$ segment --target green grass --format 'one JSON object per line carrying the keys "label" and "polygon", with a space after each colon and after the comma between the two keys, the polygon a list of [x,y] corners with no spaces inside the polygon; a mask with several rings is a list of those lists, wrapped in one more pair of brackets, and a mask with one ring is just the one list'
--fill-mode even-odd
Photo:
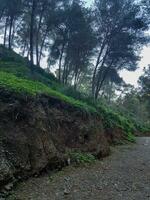
{"label": "green grass", "polygon": [[55,77],[51,74],[48,74],[48,73],[44,71],[44,69],[37,67],[34,66],[34,72],[32,75],[30,67],[26,64],[15,62],[8,61],[10,62],[2,61],[0,61],[0,71],[9,73],[13,74],[18,77],[23,78],[29,79],[32,80],[36,80],[41,82],[47,85],[55,88],[61,86],[58,83],[58,82]]}
{"label": "green grass", "polygon": [[23,64],[27,63],[26,62],[24,58],[18,54],[13,51],[6,48],[2,45],[0,45],[0,61],[7,62],[17,62]]}
{"label": "green grass", "polygon": [[9,62],[0,61],[0,71],[14,74],[15,75],[18,77],[21,77],[24,78],[22,77],[26,78],[24,77],[28,78],[30,77],[30,73],[31,73],[29,68],[22,64],[9,61]]}
{"label": "green grass", "polygon": [[134,142],[135,140],[134,134],[136,131],[136,129],[134,123],[132,123],[132,121],[126,117],[116,112],[115,112],[109,108],[108,108],[105,106],[100,105],[99,107],[98,105],[98,110],[101,115],[101,117],[103,121],[104,127],[106,129],[110,129],[119,128],[123,130],[127,140],[131,142]]}
{"label": "green grass", "polygon": [[5,72],[7,72],[13,74],[18,77],[32,80],[36,80],[45,84],[46,85],[51,87],[52,88],[60,88],[61,86],[58,82],[54,75],[50,73],[48,73],[43,69],[40,67],[34,65],[32,68],[34,72],[33,74],[31,71],[30,63],[29,61],[18,54],[11,50],[9,50],[1,45],[0,46],[0,71]]}
{"label": "green grass", "polygon": [[33,96],[44,94],[48,95],[52,97],[58,98],[60,100],[73,106],[79,108],[88,112],[95,113],[96,113],[96,109],[94,107],[90,106],[85,103],[66,96],[50,88],[42,83],[41,83],[37,81],[33,81],[21,78],[19,78],[14,75],[10,73],[0,71],[0,87],[2,87],[13,91],[17,93],[22,93]]}

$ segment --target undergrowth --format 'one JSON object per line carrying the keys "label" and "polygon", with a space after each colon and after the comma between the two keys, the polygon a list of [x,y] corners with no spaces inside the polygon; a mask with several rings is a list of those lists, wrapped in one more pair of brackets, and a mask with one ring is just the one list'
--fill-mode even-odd
{"label": "undergrowth", "polygon": [[104,128],[106,129],[110,129],[119,128],[123,130],[125,134],[127,140],[131,142],[134,142],[135,140],[134,134],[136,131],[136,129],[133,123],[127,118],[118,113],[113,111],[109,108],[105,108],[107,107],[100,105],[102,106],[98,106],[99,112],[101,115],[102,121],[103,119]]}
{"label": "undergrowth", "polygon": [[77,152],[69,152],[68,157],[69,155],[71,163],[78,164],[76,165],[83,164],[91,164],[95,162],[96,160],[95,156],[89,153],[85,153],[78,151],[79,152],[75,151]]}

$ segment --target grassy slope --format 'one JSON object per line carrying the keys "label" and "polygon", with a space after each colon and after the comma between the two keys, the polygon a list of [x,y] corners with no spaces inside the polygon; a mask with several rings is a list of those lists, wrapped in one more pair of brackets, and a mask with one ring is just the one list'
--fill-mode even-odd
{"label": "grassy slope", "polygon": [[2,87],[13,91],[19,93],[24,93],[28,95],[35,96],[41,94],[46,94],[50,96],[55,97],[75,107],[81,108],[82,109],[88,112],[96,113],[96,109],[93,107],[85,103],[66,96],[57,91],[52,89],[44,84],[38,81],[36,81],[20,78],[10,73],[0,71],[0,87]]}
{"label": "grassy slope", "polygon": [[54,75],[46,73],[42,68],[35,66],[34,67],[34,75],[32,75],[30,67],[30,64],[28,60],[24,58],[12,51],[10,51],[2,46],[0,44],[0,71],[11,73],[19,77],[30,79],[33,79],[44,83],[51,86],[55,85],[56,87],[57,83],[57,79],[54,76]]}
{"label": "grassy slope", "polygon": [[80,94],[76,92],[74,95],[70,91],[69,94],[65,91],[65,87],[59,84],[55,77],[51,74],[46,73],[43,69],[35,66],[34,75],[32,75],[30,67],[28,61],[12,51],[10,51],[0,46],[0,86],[9,90],[12,90],[18,93],[25,93],[34,96],[40,94],[46,94],[53,97],[57,98],[71,105],[89,113],[92,113],[100,115],[104,122],[105,128],[117,128],[115,127],[121,128],[124,132],[128,140],[134,141],[133,134],[137,127],[129,120],[125,117],[117,113],[112,110],[101,105],[94,104],[88,101],[88,99],[80,98]]}

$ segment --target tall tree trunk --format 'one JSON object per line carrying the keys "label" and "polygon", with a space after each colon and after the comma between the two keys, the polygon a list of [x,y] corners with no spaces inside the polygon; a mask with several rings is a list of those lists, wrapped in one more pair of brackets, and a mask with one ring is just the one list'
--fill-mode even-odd
{"label": "tall tree trunk", "polygon": [[45,42],[48,32],[48,28],[47,28],[43,37],[42,43],[40,48],[39,55],[39,64],[40,66],[40,61],[41,63],[43,49]]}
{"label": "tall tree trunk", "polygon": [[36,0],[32,0],[32,7],[31,14],[30,29],[30,58],[31,64],[33,67],[34,63],[34,30],[35,16],[36,4]]}
{"label": "tall tree trunk", "polygon": [[21,54],[24,58],[25,55],[27,44],[26,40],[25,39],[23,49]]}
{"label": "tall tree trunk", "polygon": [[11,47],[13,45],[15,34],[15,21],[13,19],[13,23],[12,27],[13,29],[11,39]]}
{"label": "tall tree trunk", "polygon": [[12,45],[12,30],[14,17],[12,17],[14,16],[10,17],[10,21],[9,34],[9,49],[11,49]]}
{"label": "tall tree trunk", "polygon": [[65,81],[65,76],[66,68],[66,64],[65,62],[64,67],[62,77],[62,82],[64,85]]}
{"label": "tall tree trunk", "polygon": [[39,51],[38,38],[36,41],[36,65],[39,66]]}
{"label": "tall tree trunk", "polygon": [[65,60],[63,72],[62,79],[63,84],[65,84],[67,82],[66,79],[67,75],[67,71],[68,59],[66,55]]}
{"label": "tall tree trunk", "polygon": [[69,72],[70,74],[69,69],[69,63],[67,63],[65,67],[64,81],[64,83],[66,86],[68,82]]}
{"label": "tall tree trunk", "polygon": [[59,73],[58,78],[59,76],[59,82],[61,82],[61,74],[62,68],[61,70],[62,66],[62,62],[63,56],[65,45],[64,43],[62,46],[62,47],[59,60]]}
{"label": "tall tree trunk", "polygon": [[95,81],[98,67],[101,62],[101,58],[106,45],[105,40],[107,39],[105,39],[102,44],[98,55],[96,63],[93,74],[92,83],[92,94],[94,97],[95,89]]}
{"label": "tall tree trunk", "polygon": [[3,7],[1,10],[0,17],[0,21],[1,21],[4,14],[5,9],[7,8]]}
{"label": "tall tree trunk", "polygon": [[8,18],[6,18],[5,26],[4,37],[4,44],[3,42],[4,46],[5,48],[6,46],[6,40],[7,34],[8,22]]}
{"label": "tall tree trunk", "polygon": [[94,99],[96,100],[98,97],[99,91],[99,87],[100,83],[102,76],[101,78],[103,69],[108,53],[108,47],[105,54],[105,56],[103,58],[101,65],[99,69],[98,75],[97,80],[98,78],[96,85],[95,83],[94,94]]}
{"label": "tall tree trunk", "polygon": [[41,14],[39,24],[36,35],[36,65],[39,66],[39,35],[41,27],[42,16]]}
{"label": "tall tree trunk", "polygon": [[80,78],[81,71],[78,71],[75,76],[75,78],[74,89],[77,90],[79,81],[79,76]]}
{"label": "tall tree trunk", "polygon": [[27,55],[28,60],[30,60],[30,48],[28,46]]}
{"label": "tall tree trunk", "polygon": [[104,82],[106,79],[110,69],[112,66],[114,62],[114,60],[112,60],[110,64],[106,69],[103,76],[101,81],[99,83],[97,87],[96,93],[95,96],[96,101],[97,100],[99,93],[102,87]]}
{"label": "tall tree trunk", "polygon": [[112,80],[110,83],[110,87],[109,85],[110,89],[108,93],[108,103],[110,104],[111,103],[112,95],[113,84]]}
{"label": "tall tree trunk", "polygon": [[77,88],[77,73],[75,73],[74,84],[74,90],[78,89]]}
{"label": "tall tree trunk", "polygon": [[42,24],[43,15],[47,4],[47,1],[44,1],[42,6],[42,10],[41,11],[38,25],[36,35],[36,63],[38,67],[40,65],[39,61],[40,59],[39,44],[39,36]]}

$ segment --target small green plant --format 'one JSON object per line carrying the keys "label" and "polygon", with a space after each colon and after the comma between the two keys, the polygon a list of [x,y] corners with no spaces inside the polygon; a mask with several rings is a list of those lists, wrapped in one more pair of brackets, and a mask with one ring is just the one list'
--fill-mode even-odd
{"label": "small green plant", "polygon": [[70,152],[69,155],[71,162],[77,164],[91,164],[95,162],[96,160],[95,156],[89,153],[77,152]]}
{"label": "small green plant", "polygon": [[135,136],[133,134],[129,133],[127,135],[127,139],[129,142],[133,142],[134,144],[135,140]]}

